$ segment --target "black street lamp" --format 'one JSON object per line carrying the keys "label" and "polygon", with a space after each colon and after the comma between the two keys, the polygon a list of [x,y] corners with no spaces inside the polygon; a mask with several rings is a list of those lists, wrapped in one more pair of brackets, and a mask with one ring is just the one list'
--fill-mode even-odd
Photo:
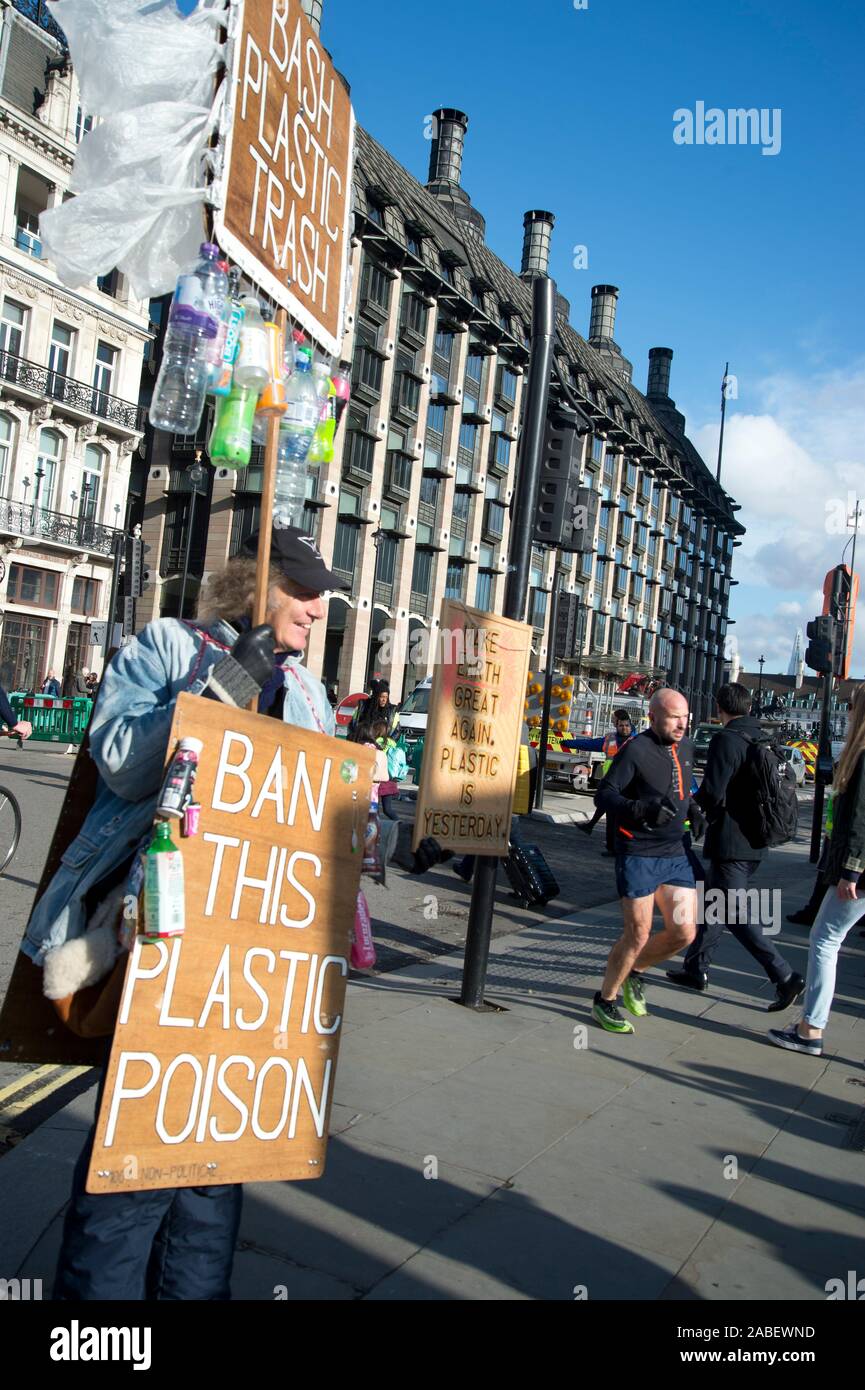
{"label": "black street lamp", "polygon": [[181,591],[179,605],[178,617],[182,619],[183,615],[194,523],[195,505],[198,494],[198,486],[207,475],[201,464],[201,455],[198,451],[195,456],[195,462],[188,475],[191,486],[191,492],[187,522],[187,533]]}
{"label": "black street lamp", "polygon": [[765,662],[765,658],[762,654],[758,659],[758,664],[760,669],[758,687],[757,706],[758,704],[758,717],[762,715],[762,693],[763,667]]}
{"label": "black street lamp", "polygon": [[370,625],[364,679],[364,691],[368,687],[371,677],[372,654],[374,635],[374,621],[375,585],[377,581],[378,572],[379,548],[383,534],[381,527],[377,527],[371,534],[370,538],[374,544],[376,555],[373,580],[373,590],[370,605]]}

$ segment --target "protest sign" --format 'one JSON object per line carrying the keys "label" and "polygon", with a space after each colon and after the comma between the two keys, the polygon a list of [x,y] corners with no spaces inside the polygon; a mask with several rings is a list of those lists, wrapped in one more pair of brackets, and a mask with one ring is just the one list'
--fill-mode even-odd
{"label": "protest sign", "polygon": [[350,233],[354,117],[348,92],[297,0],[235,0],[229,32],[227,133],[214,227],[218,243],[263,291],[294,318],[332,357],[340,354]]}
{"label": "protest sign", "polygon": [[432,836],[444,847],[478,855],[507,856],[532,631],[529,626],[446,600],[442,606],[440,625],[440,658],[433,673],[414,833],[414,848],[424,836]]}
{"label": "protest sign", "polygon": [[320,1176],[323,1171],[352,932],[371,789],[373,751],[185,694],[179,695],[168,747],[170,757],[182,736],[203,740],[194,794],[201,807],[199,832],[174,842],[182,852],[185,886],[185,932],[172,939],[148,942],[138,937],[131,953],[98,1121],[86,1190],[96,1192]]}

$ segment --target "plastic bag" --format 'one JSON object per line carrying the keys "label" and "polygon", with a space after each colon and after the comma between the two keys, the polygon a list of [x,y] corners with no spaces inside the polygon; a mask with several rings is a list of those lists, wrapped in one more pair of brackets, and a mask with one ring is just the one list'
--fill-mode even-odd
{"label": "plastic bag", "polygon": [[351,966],[356,969],[371,969],[376,963],[376,954],[372,934],[369,908],[363,891],[359,889],[357,897],[353,936],[350,957]]}
{"label": "plastic bag", "polygon": [[63,283],[75,289],[116,267],[129,278],[133,295],[144,300],[173,290],[179,274],[194,262],[204,230],[203,216],[205,163],[210,136],[218,120],[219,100],[214,104],[214,78],[223,54],[217,31],[227,12],[227,0],[204,0],[193,14],[184,19],[172,0],[51,0],[52,12],[66,33],[80,89],[82,108],[100,119],[79,147],[71,187],[77,196],[40,215],[40,235]]}

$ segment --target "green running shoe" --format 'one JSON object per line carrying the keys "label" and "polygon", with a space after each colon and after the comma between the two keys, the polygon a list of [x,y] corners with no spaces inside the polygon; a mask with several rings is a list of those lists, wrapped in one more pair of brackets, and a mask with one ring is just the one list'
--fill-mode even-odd
{"label": "green running shoe", "polygon": [[624,980],[623,989],[623,1003],[625,1008],[636,1017],[644,1017],[648,1015],[643,986],[642,976],[634,972]]}
{"label": "green running shoe", "polygon": [[594,997],[592,1011],[593,1016],[604,1030],[616,1033],[633,1033],[634,1029],[632,1024],[622,1016],[615,1002],[604,1000],[598,991]]}

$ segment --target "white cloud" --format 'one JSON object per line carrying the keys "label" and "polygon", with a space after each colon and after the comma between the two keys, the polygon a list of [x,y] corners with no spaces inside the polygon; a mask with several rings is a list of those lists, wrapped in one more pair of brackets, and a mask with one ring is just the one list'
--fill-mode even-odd
{"label": "white cloud", "polygon": [[[822,582],[827,571],[839,563],[847,535],[842,530],[850,493],[865,499],[865,363],[855,363],[849,370],[814,373],[806,377],[780,372],[760,380],[748,393],[750,412],[738,414],[735,401],[729,404],[725,433],[722,485],[741,506],[738,518],[748,531],[734,557],[733,575],[742,587],[734,591],[730,609],[743,659],[750,667],[762,649],[767,659],[787,661],[796,630],[822,609]],[[696,430],[692,438],[705,459],[717,458],[718,425],[710,423]],[[852,672],[861,675],[865,666],[865,596],[863,592]],[[862,520],[856,569],[862,575],[865,556],[865,524]]]}

